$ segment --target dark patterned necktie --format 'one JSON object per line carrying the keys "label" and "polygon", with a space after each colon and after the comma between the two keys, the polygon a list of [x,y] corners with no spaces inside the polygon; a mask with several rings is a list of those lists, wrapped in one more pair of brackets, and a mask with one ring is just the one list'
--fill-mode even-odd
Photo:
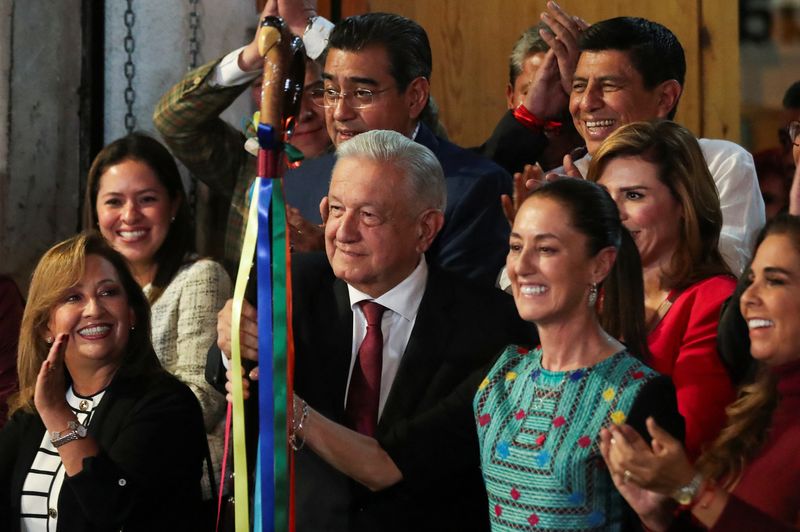
{"label": "dark patterned necktie", "polygon": [[381,327],[382,316],[386,308],[372,301],[363,301],[359,304],[366,318],[367,324],[366,334],[358,350],[357,356],[353,369],[349,387],[345,413],[347,421],[349,427],[365,435],[374,436],[377,424],[379,406],[382,364],[383,338]]}

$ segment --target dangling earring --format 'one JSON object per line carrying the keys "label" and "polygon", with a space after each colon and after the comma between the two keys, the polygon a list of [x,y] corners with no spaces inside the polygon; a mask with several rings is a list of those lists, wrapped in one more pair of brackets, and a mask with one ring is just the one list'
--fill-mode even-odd
{"label": "dangling earring", "polygon": [[598,293],[598,288],[597,283],[592,283],[589,288],[588,301],[588,307],[592,307],[596,304]]}

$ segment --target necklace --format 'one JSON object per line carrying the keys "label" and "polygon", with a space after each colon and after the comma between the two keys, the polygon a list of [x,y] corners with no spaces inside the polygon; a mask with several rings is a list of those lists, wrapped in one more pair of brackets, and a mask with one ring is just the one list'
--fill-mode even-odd
{"label": "necklace", "polygon": [[665,316],[670,309],[677,295],[670,291],[665,297],[656,309],[654,313],[646,323],[646,329],[648,333],[653,331]]}
{"label": "necklace", "polygon": [[[550,386],[542,382],[540,378],[543,373],[542,368],[537,368],[532,371],[530,377],[534,384],[532,406],[535,411],[539,411],[543,409],[548,402],[553,403],[551,408],[555,408],[554,400],[560,397],[565,386],[568,381],[576,381],[582,378],[586,371],[582,369],[564,372],[555,386]],[[545,377],[551,377],[546,374]]]}

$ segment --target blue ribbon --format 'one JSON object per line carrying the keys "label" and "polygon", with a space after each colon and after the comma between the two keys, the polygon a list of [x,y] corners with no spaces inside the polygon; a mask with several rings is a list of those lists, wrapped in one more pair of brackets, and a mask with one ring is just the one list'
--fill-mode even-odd
{"label": "blue ribbon", "polygon": [[259,436],[257,469],[256,492],[254,508],[254,532],[274,531],[275,492],[274,457],[273,335],[272,310],[272,276],[270,210],[273,188],[271,176],[262,176],[258,179],[259,185],[257,258],[258,294],[259,366]]}

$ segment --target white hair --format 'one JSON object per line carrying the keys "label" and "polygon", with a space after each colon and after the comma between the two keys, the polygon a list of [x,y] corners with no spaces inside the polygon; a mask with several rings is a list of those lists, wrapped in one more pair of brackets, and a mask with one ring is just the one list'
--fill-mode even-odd
{"label": "white hair", "polygon": [[337,161],[350,157],[363,158],[380,163],[389,163],[399,170],[405,178],[411,192],[416,207],[431,208],[443,211],[446,204],[446,189],[443,171],[440,163],[431,150],[424,146],[395,131],[385,130],[370,130],[340,144],[336,152]]}

